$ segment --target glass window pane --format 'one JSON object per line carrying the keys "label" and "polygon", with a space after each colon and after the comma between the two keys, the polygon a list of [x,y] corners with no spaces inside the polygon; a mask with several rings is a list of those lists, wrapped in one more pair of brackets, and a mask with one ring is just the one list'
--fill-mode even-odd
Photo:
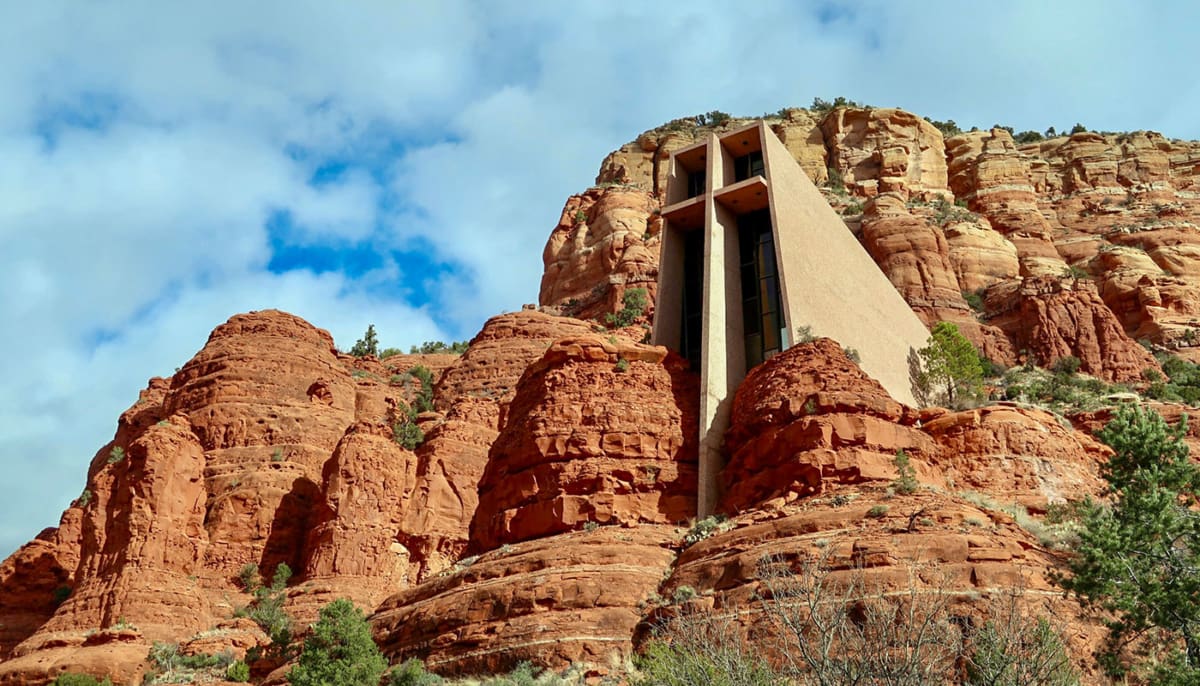
{"label": "glass window pane", "polygon": [[764,350],[776,349],[780,348],[779,331],[775,322],[775,317],[770,315],[762,317],[763,332],[762,336],[763,346]]}

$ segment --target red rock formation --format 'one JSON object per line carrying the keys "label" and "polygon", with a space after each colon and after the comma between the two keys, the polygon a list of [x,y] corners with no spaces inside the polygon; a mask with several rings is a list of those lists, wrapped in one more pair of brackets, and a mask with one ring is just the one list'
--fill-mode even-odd
{"label": "red rock formation", "polygon": [[719,510],[733,514],[758,507],[770,500],[814,496],[826,491],[831,485],[895,479],[897,475],[894,457],[898,449],[910,454],[915,468],[928,477],[927,462],[936,457],[937,447],[927,435],[911,426],[917,420],[914,413],[890,398],[884,389],[848,359],[836,341],[819,339],[811,343],[797,345],[752,370],[737,391],[725,443],[729,460],[722,473],[724,491]]}
{"label": "red rock formation", "polygon": [[1050,277],[1027,279],[1012,293],[1006,311],[997,315],[990,321],[1010,335],[1017,346],[1042,365],[1048,367],[1056,360],[1069,355],[1081,359],[1083,371],[1109,381],[1139,381],[1144,368],[1162,371],[1156,360],[1141,346],[1125,334],[1116,318],[1103,302],[1092,283],[1082,280],[1066,280]]}
{"label": "red rock formation", "polygon": [[391,426],[361,422],[349,429],[324,467],[321,500],[314,509],[304,555],[303,576],[309,583],[327,581],[336,587],[337,597],[348,597],[364,607],[373,608],[386,596],[414,581],[416,574],[411,570],[408,552],[396,539],[412,496],[417,457],[394,442]]}
{"label": "red rock formation", "polygon": [[[655,288],[666,162],[671,151],[747,121],[735,119],[715,128],[681,120],[642,135],[604,160],[596,188],[570,199],[546,246],[540,302],[548,312],[526,311],[490,319],[464,355],[395,355],[383,360],[339,354],[327,333],[280,311],[237,315],[214,331],[206,346],[171,379],[154,379],[120,420],[114,440],[92,458],[85,494],[50,528],[0,565],[0,684],[44,683],[66,669],[137,681],[150,640],[180,641],[188,652],[244,651],[267,638],[232,611],[247,600],[234,578],[244,563],[256,563],[267,573],[283,561],[297,571],[286,605],[303,626],[327,600],[347,594],[369,610],[386,597],[373,620],[378,639],[392,658],[423,656],[442,673],[505,669],[523,658],[558,667],[628,657],[657,603],[690,585],[695,605],[753,622],[758,562],[764,554],[791,560],[825,550],[840,575],[862,565],[881,586],[900,590],[912,564],[937,566],[938,576],[920,575],[920,587],[954,591],[963,613],[982,617],[986,597],[1020,584],[1034,590],[1035,610],[1071,620],[1071,646],[1086,656],[1100,631],[1045,583],[1060,559],[1001,509],[1024,506],[1037,515],[1053,502],[1099,492],[1103,446],[1038,411],[1001,406],[955,412],[899,406],[828,340],[794,347],[752,371],[734,399],[721,507],[733,524],[672,560],[695,502],[696,377],[661,349],[594,335],[591,323],[548,314],[568,311],[596,319],[619,309],[627,288]],[[767,121],[816,184],[836,169],[850,193],[826,192],[884,271],[924,321],[953,320],[990,358],[1012,364],[1021,350],[1043,364],[1074,354],[1085,370],[1110,381],[1134,381],[1157,364],[1132,338],[1144,337],[1195,357],[1200,316],[1199,145],[1142,132],[1117,136],[1086,132],[1019,146],[1001,128],[943,139],[927,121],[900,110],[842,108],[823,113],[786,109]],[[434,372],[434,409],[417,417],[426,440],[412,453],[391,440],[391,422],[414,401],[415,384],[403,373],[418,363]],[[899,449],[908,454],[922,488],[911,494],[891,494]],[[1102,411],[1072,418],[1091,431],[1108,418]],[[981,311],[970,310],[963,292],[983,294]],[[1172,419],[1186,408],[1163,405]]]}
{"label": "red rock formation", "polygon": [[696,483],[698,382],[680,358],[668,355],[665,348],[610,341],[593,335],[559,340],[521,377],[509,420],[492,447],[487,469],[479,483],[480,500],[471,529],[471,550],[486,551],[510,543],[553,535],[593,524],[677,523],[695,514]]}
{"label": "red rock formation", "polygon": [[960,286],[945,236],[938,225],[910,213],[902,196],[896,193],[885,193],[868,202],[862,221],[862,243],[899,292],[927,325],[941,320],[970,317],[970,311],[961,294],[965,289]]}
{"label": "red rock formation", "polygon": [[0,615],[0,662],[10,657],[12,649],[31,635],[53,615],[57,607],[73,589],[74,573],[78,563],[79,541],[83,507],[72,507],[63,513],[58,527],[44,530],[33,540],[23,546],[0,565]]}
{"label": "red rock formation", "polygon": [[479,485],[479,503],[471,529],[471,549],[485,554],[464,559],[452,568],[386,600],[373,620],[378,641],[389,655],[420,656],[439,671],[451,673],[507,669],[524,658],[559,668],[579,662],[601,668],[631,653],[633,630],[642,617],[641,607],[654,593],[673,556],[668,544],[678,535],[671,525],[695,514],[698,384],[684,362],[663,349],[584,334],[557,341],[524,373]]}
{"label": "red rock formation", "polygon": [[846,185],[859,195],[872,196],[877,193],[946,190],[947,171],[943,140],[940,131],[922,117],[895,108],[837,108],[824,117],[821,124],[829,154],[830,165],[840,171]]}
{"label": "red rock formation", "polygon": [[[762,562],[769,559],[799,569],[803,561],[821,559],[829,570],[829,589],[840,588],[854,576],[876,593],[916,593],[921,598],[949,597],[953,614],[983,617],[990,599],[1023,589],[1032,612],[1072,621],[1069,637],[1081,666],[1091,670],[1090,650],[1103,634],[1103,627],[1053,590],[1051,575],[1063,562],[1005,509],[1016,504],[1045,511],[1046,503],[1100,494],[1099,464],[1109,452],[1089,437],[1059,425],[1048,413],[999,407],[953,412],[934,408],[919,413],[899,405],[846,358],[835,342],[822,339],[787,350],[751,371],[737,393],[726,443],[731,456],[723,474],[726,491],[719,507],[732,518],[709,537],[683,551],[659,594],[665,598],[693,598],[686,605],[706,617],[724,618],[748,631],[764,626]],[[913,493],[896,492],[896,450],[908,453],[919,484]]]}
{"label": "red rock formation", "polygon": [[1009,516],[933,490],[904,495],[887,495],[882,484],[839,487],[831,497],[774,504],[737,516],[722,530],[683,551],[659,594],[665,598],[694,597],[685,605],[703,617],[726,621],[748,633],[770,625],[762,598],[771,596],[760,571],[765,560],[801,572],[806,560],[825,565],[825,601],[830,601],[852,581],[862,584],[868,594],[909,597],[930,605],[945,602],[950,615],[983,618],[992,599],[1004,599],[1009,592],[1023,592],[1021,600],[1027,612],[1070,624],[1066,640],[1075,663],[1094,677],[1091,655],[1104,633],[1102,625],[1084,615],[1076,603],[1063,598],[1050,582],[1050,573],[1062,564],[1059,555],[1045,549]]}
{"label": "red rock formation", "polygon": [[[367,600],[381,599],[405,581],[383,578],[390,557],[362,546],[368,541],[391,552],[387,537],[396,539],[403,490],[384,523],[363,513],[358,493],[376,493],[381,503],[390,499],[391,475],[365,453],[397,451],[385,422],[389,412],[411,399],[410,389],[385,379],[395,369],[375,359],[339,356],[328,333],[283,312],[269,311],[235,316],[214,331],[206,346],[170,380],[153,379],[136,404],[121,416],[115,439],[93,458],[85,491],[56,531],[48,532],[0,567],[0,598],[4,598],[4,655],[13,657],[0,666],[0,683],[45,681],[62,670],[87,671],[101,663],[123,678],[139,675],[150,640],[179,641],[224,623],[245,598],[235,580],[241,566],[255,562],[268,574],[281,561],[319,581],[360,581]],[[317,609],[295,601],[289,605],[302,625]],[[423,361],[437,366],[438,356],[398,356],[390,364]],[[59,586],[72,588],[69,598],[55,609],[52,595]],[[368,451],[361,449],[369,433],[381,440]],[[305,541],[313,524],[317,524],[306,556]]]}
{"label": "red rock formation", "polygon": [[462,557],[467,546],[469,526],[478,502],[477,485],[486,465],[488,452],[500,429],[506,424],[508,410],[525,367],[541,357],[556,338],[589,334],[592,327],[582,321],[552,316],[534,311],[523,311],[491,318],[458,361],[445,372],[435,388],[435,405],[445,418],[427,429],[425,442],[416,450],[418,459],[413,494],[399,534],[399,541],[407,550],[418,580],[444,569]]}
{"label": "red rock formation", "polygon": [[653,597],[675,554],[669,547],[679,533],[671,526],[642,525],[634,527],[602,526],[595,530],[562,534],[504,546],[481,556],[466,558],[455,567],[385,601],[372,619],[376,641],[391,660],[419,656],[434,670],[448,674],[494,673],[510,669],[522,659],[559,669],[581,664],[600,671],[632,654],[632,638],[646,603]]}
{"label": "red rock formation", "polygon": [[559,223],[550,235],[543,252],[544,269],[539,297],[541,305],[555,307],[565,315],[596,319],[622,309],[625,290],[645,288],[652,303],[657,288],[658,258],[662,220],[658,213],[659,203],[647,193],[629,187],[592,188],[585,193],[568,198]]}
{"label": "red rock formation", "polygon": [[1098,474],[1100,466],[1111,452],[1086,433],[1060,425],[1054,416],[1046,412],[1009,406],[994,406],[935,415],[927,412],[921,428],[933,438],[941,449],[936,465],[955,490],[984,494],[998,503],[1016,503],[1032,511],[1045,513],[1047,505],[1080,499],[1085,494],[1100,495],[1105,487]]}

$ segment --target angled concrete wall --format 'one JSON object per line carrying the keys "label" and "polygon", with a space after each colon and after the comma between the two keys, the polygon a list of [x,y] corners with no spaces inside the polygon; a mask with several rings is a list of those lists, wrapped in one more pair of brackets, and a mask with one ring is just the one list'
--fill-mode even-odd
{"label": "angled concrete wall", "polygon": [[899,293],[775,135],[762,123],[765,164],[768,170],[772,219],[788,323],[793,336],[797,327],[809,325],[814,335],[832,338],[858,351],[862,369],[881,383],[896,400],[916,407],[909,367],[909,354],[926,345],[929,333]]}

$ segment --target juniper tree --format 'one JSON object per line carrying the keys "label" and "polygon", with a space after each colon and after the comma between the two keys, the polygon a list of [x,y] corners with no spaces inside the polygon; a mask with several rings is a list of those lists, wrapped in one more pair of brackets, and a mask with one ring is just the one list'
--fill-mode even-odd
{"label": "juniper tree", "polygon": [[378,356],[379,352],[377,336],[373,324],[370,324],[364,334],[363,338],[357,340],[351,349],[350,354],[357,357],[362,357],[368,355],[373,355]]}
{"label": "juniper tree", "polygon": [[297,664],[288,674],[288,681],[295,686],[377,686],[388,664],[373,641],[370,628],[362,612],[349,599],[338,599],[321,609],[318,622],[313,625]]}
{"label": "juniper tree", "polygon": [[1158,413],[1134,405],[1120,408],[1107,426],[1096,435],[1115,451],[1102,471],[1111,498],[1108,504],[1087,502],[1077,555],[1070,563],[1070,576],[1059,581],[1088,605],[1108,613],[1109,642],[1101,657],[1103,665],[1118,673],[1124,669],[1119,662],[1126,646],[1140,636],[1160,636],[1149,645],[1166,647],[1168,670],[1160,669],[1156,683],[1200,683],[1200,514],[1192,509],[1200,482],[1200,470],[1190,461],[1188,446],[1184,443],[1185,421],[1171,429]]}

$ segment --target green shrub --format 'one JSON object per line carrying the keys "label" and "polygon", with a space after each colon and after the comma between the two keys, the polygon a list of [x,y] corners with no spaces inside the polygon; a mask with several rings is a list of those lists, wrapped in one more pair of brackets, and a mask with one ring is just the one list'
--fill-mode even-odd
{"label": "green shrub", "polygon": [[904,450],[900,449],[896,453],[893,459],[894,464],[897,468],[898,472],[898,478],[891,483],[897,493],[906,495],[914,493],[917,489],[919,485],[915,472],[910,462],[910,458]]}
{"label": "green shrub", "polygon": [[724,124],[731,120],[731,115],[722,111],[714,110],[697,117],[697,124],[705,126],[719,126]]}
{"label": "green shrub", "polygon": [[1005,366],[991,359],[980,353],[979,358],[980,367],[984,378],[994,378],[1003,376],[1007,370]]}
{"label": "green shrub", "polygon": [[683,603],[697,596],[697,592],[693,587],[686,585],[682,585],[677,587],[672,595],[673,602],[677,603]]}
{"label": "green shrub", "polygon": [[827,167],[827,187],[839,195],[845,195],[847,192],[843,176],[839,170],[833,166]]}
{"label": "green shrub", "polygon": [[847,346],[842,349],[847,358],[856,364],[861,364],[861,357],[858,351],[854,348]]}
{"label": "green shrub", "polygon": [[430,411],[434,409],[433,400],[433,379],[432,372],[426,367],[422,365],[416,365],[409,369],[407,374],[418,382],[418,386],[415,390],[416,395],[414,403],[418,413]]}
{"label": "green shrub", "polygon": [[393,425],[393,437],[397,444],[406,449],[411,451],[416,449],[424,440],[424,435],[423,431],[416,422],[414,417],[407,416]]}
{"label": "green shrub", "polygon": [[574,219],[576,224],[581,224],[587,221],[587,215],[585,211],[580,209],[575,212]]}
{"label": "green shrub", "polygon": [[261,582],[258,565],[254,563],[246,563],[239,571],[238,577],[243,589],[247,592],[252,593],[260,586]]}
{"label": "green shrub", "polygon": [[623,308],[615,314],[609,313],[606,317],[606,324],[620,328],[629,327],[643,315],[648,304],[648,291],[644,288],[627,289],[623,296]]}
{"label": "green shrub", "polygon": [[377,686],[387,666],[386,662],[372,638],[371,629],[362,612],[349,599],[339,599],[325,606],[320,612],[318,621],[313,625],[296,665],[288,674],[288,681],[295,686]]}
{"label": "green shrub", "polygon": [[1075,356],[1064,356],[1055,361],[1051,367],[1051,371],[1056,373],[1071,374],[1075,374],[1081,367],[1081,360]]}
{"label": "green shrub", "polygon": [[797,327],[796,332],[796,344],[800,344],[809,343],[816,340],[816,336],[813,334],[811,325],[802,325]]}
{"label": "green shrub", "polygon": [[[1069,560],[1070,575],[1057,581],[1087,605],[1103,612],[1110,632],[1104,665],[1117,678],[1126,670],[1127,659],[1172,657],[1164,654],[1183,644],[1192,655],[1200,646],[1200,604],[1197,600],[1195,570],[1200,564],[1200,529],[1191,506],[1200,490],[1200,469],[1190,459],[1186,437],[1186,418],[1173,428],[1154,410],[1132,405],[1120,407],[1097,437],[1113,449],[1113,454],[1100,470],[1113,497],[1109,503],[1087,502],[1076,556]],[[1196,664],[1183,661],[1189,678],[1181,683],[1196,683]],[[1150,639],[1141,649],[1127,650],[1140,635]]]}
{"label": "green shrub", "polygon": [[978,291],[966,291],[962,292],[962,296],[970,308],[977,313],[983,313],[985,310],[983,298],[983,290]]}
{"label": "green shrub", "polygon": [[429,369],[417,364],[400,377],[393,377],[393,383],[399,378],[399,383],[409,385],[414,397],[413,401],[398,417],[394,417],[392,424],[394,440],[405,449],[414,450],[424,441],[424,433],[417,423],[419,413],[433,410],[433,375]]}
{"label": "green shrub", "polygon": [[972,635],[972,649],[967,661],[967,679],[964,686],[1076,686],[1079,682],[1079,675],[1071,662],[1070,655],[1060,635],[1043,616],[1033,620],[1021,613],[1014,602],[1010,602],[1008,609],[1001,608]]}
{"label": "green shrub", "polygon": [[952,203],[944,198],[939,198],[931,204],[935,212],[934,222],[940,226],[945,226],[952,223],[976,220],[979,216],[966,208],[965,200],[960,200]]}
{"label": "green shrub", "polygon": [[66,601],[70,596],[72,592],[72,588],[69,586],[63,585],[56,588],[53,592],[53,599],[56,607]]}
{"label": "green shrub", "polygon": [[1088,280],[1092,278],[1091,274],[1084,268],[1078,265],[1069,265],[1063,275],[1066,278],[1070,278],[1076,280]]}
{"label": "green shrub", "polygon": [[240,660],[228,666],[225,675],[227,681],[238,683],[244,683],[249,681],[250,675],[250,668],[245,662]]}
{"label": "green shrub", "polygon": [[410,658],[395,668],[387,675],[386,682],[387,686],[438,686],[444,683],[443,679],[438,675],[427,672],[422,662],[415,658]]}
{"label": "green shrub", "polygon": [[628,371],[630,367],[629,362],[625,358],[621,357],[617,361],[614,366],[615,371],[619,373],[624,373]]}
{"label": "green shrub", "polygon": [[941,132],[944,138],[948,138],[962,133],[961,129],[954,120],[939,121],[937,120],[929,120],[931,124]]}
{"label": "green shrub", "polygon": [[107,459],[107,464],[115,464],[124,460],[125,456],[125,452],[123,448],[119,446],[114,446],[111,450]]}
{"label": "green shrub", "polygon": [[883,518],[889,510],[888,506],[880,504],[871,507],[866,514],[867,517],[874,518]]}
{"label": "green shrub", "polygon": [[291,645],[292,633],[292,620],[283,608],[286,597],[286,585],[292,574],[290,567],[285,563],[280,563],[276,568],[270,585],[262,585],[257,565],[246,564],[239,573],[239,577],[245,589],[254,595],[249,605],[238,609],[234,614],[251,618],[272,639],[271,649],[280,655],[286,655]]}
{"label": "green shrub", "polygon": [[102,680],[98,680],[94,677],[90,675],[78,673],[65,673],[60,675],[52,682],[51,686],[113,686],[111,681],[107,676]]}
{"label": "green shrub", "polygon": [[224,661],[224,666],[228,666],[229,663],[226,658],[227,654],[216,654],[200,653],[193,655],[180,655],[178,659],[178,664],[184,668],[194,670],[202,670],[220,666]]}
{"label": "green shrub", "polygon": [[1043,134],[1031,130],[1027,130],[1014,135],[1014,141],[1018,144],[1024,144],[1042,141],[1044,138]]}
{"label": "green shrub", "polygon": [[832,102],[824,100],[818,97],[814,97],[812,103],[809,108],[813,113],[825,113],[840,108],[863,108],[864,106],[858,102],[846,98],[842,96],[837,96]]}
{"label": "green shrub", "polygon": [[448,343],[441,341],[427,341],[419,346],[412,346],[410,349],[410,354],[461,354],[465,352],[469,345],[469,341],[460,341]]}
{"label": "green shrub", "polygon": [[689,531],[685,536],[684,540],[687,545],[692,545],[713,535],[714,534],[724,530],[726,518],[722,515],[711,515],[695,522]]}

